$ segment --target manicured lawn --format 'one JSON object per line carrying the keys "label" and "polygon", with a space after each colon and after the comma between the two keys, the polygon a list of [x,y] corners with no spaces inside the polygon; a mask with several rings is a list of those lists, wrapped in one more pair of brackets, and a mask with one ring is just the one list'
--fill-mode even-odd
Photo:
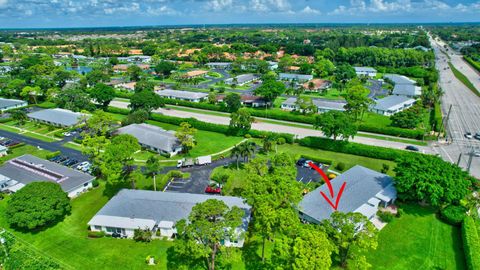
{"label": "manicured lawn", "polygon": [[378,126],[386,127],[391,125],[391,121],[389,117],[382,115],[370,112],[366,112],[364,116],[361,121],[362,123],[367,124]]}
{"label": "manicured lawn", "polygon": [[333,160],[333,168],[335,171],[335,165],[342,161],[345,165],[345,171],[356,165],[360,165],[377,171],[381,171],[383,164],[388,164],[390,168],[388,174],[393,176],[393,168],[395,167],[395,163],[391,161],[384,160],[352,155],[321,150],[304,147],[296,144],[290,145],[286,144],[278,146],[278,152],[284,152],[292,154],[298,156],[302,155],[306,155],[324,159]]}
{"label": "manicured lawn", "polygon": [[29,137],[41,140],[42,141],[49,142],[53,142],[57,141],[52,137],[47,135],[38,134],[27,131],[22,133],[22,131],[14,127],[8,125],[2,124],[0,124],[0,129],[11,132],[16,133]]}
{"label": "manicured lawn", "polygon": [[82,146],[76,143],[70,142],[66,142],[68,143],[63,144],[63,146],[76,150],[81,152],[82,150]]}
{"label": "manicured lawn", "polygon": [[423,141],[398,138],[389,137],[378,135],[362,133],[357,133],[356,137],[357,136],[372,138],[377,139],[389,141],[394,141],[396,142],[407,143],[422,146],[426,146],[429,144]]}
{"label": "manicured lawn", "polygon": [[405,210],[405,214],[401,218],[395,219],[382,230],[379,232],[378,247],[375,251],[367,253],[368,262],[376,269],[387,269],[391,270],[410,269],[466,269],[462,247],[462,242],[460,234],[460,228],[449,225],[444,223],[437,218],[432,210],[415,205],[406,205],[401,207]]}
{"label": "manicured lawn", "polygon": [[[227,136],[223,134],[208,131],[198,130],[195,136],[195,138],[197,145],[192,149],[188,155],[190,157],[195,157],[215,154],[239,143],[243,138],[241,137]],[[149,120],[147,123],[154,125],[159,126],[167,130],[177,130],[178,126]],[[179,155],[172,158],[176,160],[185,156],[186,155]]]}
{"label": "manicured lawn", "polygon": [[341,95],[345,93],[346,92],[342,92],[337,89],[333,88],[320,92],[307,92],[303,95],[301,96],[305,96],[313,98],[320,98],[334,100],[344,100],[344,97]]}
{"label": "manicured lawn", "polygon": [[[104,195],[104,188],[101,187],[80,196],[72,201],[72,214],[63,221],[48,229],[37,233],[21,233],[10,229],[16,236],[32,245],[43,252],[52,257],[75,269],[144,269],[166,269],[166,252],[169,247],[172,246],[172,242],[156,240],[149,243],[139,243],[126,239],[115,239],[111,238],[89,239],[87,236],[87,223],[102,206],[108,201],[108,197]],[[145,258],[149,255],[154,255],[159,264],[155,266],[148,267],[145,263]],[[9,228],[2,214],[0,217],[0,226]],[[0,202],[0,212],[4,212],[6,201]]]}
{"label": "manicured lawn", "polygon": [[21,145],[23,146],[16,147],[9,150],[9,154],[6,156],[0,157],[0,164],[2,164],[6,161],[16,157],[21,156],[25,154],[29,154],[42,158],[46,158],[46,155],[50,153],[49,151],[45,150],[39,150],[38,148],[31,145]]}

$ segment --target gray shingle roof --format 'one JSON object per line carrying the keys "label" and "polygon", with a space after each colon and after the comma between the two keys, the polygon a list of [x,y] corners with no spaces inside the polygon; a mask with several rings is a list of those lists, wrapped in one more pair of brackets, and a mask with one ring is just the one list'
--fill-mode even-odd
{"label": "gray shingle roof", "polygon": [[53,109],[46,109],[30,113],[26,116],[35,120],[46,121],[57,124],[65,126],[72,126],[77,124],[81,118],[82,113],[75,112],[64,109],[57,108]]}
{"label": "gray shingle roof", "polygon": [[[312,103],[319,108],[327,110],[334,110],[345,111],[344,107],[347,103],[334,101],[319,99],[312,99]],[[297,98],[293,97],[290,97],[281,104],[283,105],[289,105],[294,106],[296,102]]]}
{"label": "gray shingle roof", "polygon": [[[260,78],[257,75],[253,74],[243,74],[235,77],[237,79],[237,83],[240,84],[244,84],[244,83],[258,79]],[[224,81],[228,84],[232,84],[234,78],[229,78]]]}
{"label": "gray shingle roof", "polygon": [[373,108],[379,110],[387,111],[390,110],[395,110],[399,108],[404,107],[404,105],[412,104],[416,101],[413,99],[405,96],[401,96],[391,95],[393,96],[388,96],[377,101]]}
{"label": "gray shingle roof", "polygon": [[9,108],[19,106],[27,106],[28,104],[26,101],[14,99],[10,99],[0,98],[0,110],[8,109]]}
{"label": "gray shingle roof", "polygon": [[396,85],[403,84],[416,84],[416,81],[413,80],[405,76],[396,74],[385,74],[384,77],[385,78],[389,79],[391,81]]}
{"label": "gray shingle roof", "polygon": [[[338,206],[338,211],[345,212],[353,212],[359,208],[378,193],[387,188],[393,184],[393,179],[389,176],[358,165],[345,172],[331,181],[334,192],[338,193],[342,184],[346,181],[346,185],[342,196]],[[332,207],[328,204],[320,193],[322,190],[328,197],[330,193],[326,184],[322,185],[322,186],[307,194],[298,205],[298,210],[318,221],[321,221],[329,218],[333,211]]]}
{"label": "gray shingle roof", "polygon": [[[131,219],[150,220],[154,220],[156,224],[162,221],[167,221],[176,222],[182,219],[187,218],[191,211],[192,207],[199,203],[203,202],[209,199],[215,199],[223,201],[227,206],[231,207],[236,206],[246,211],[248,218],[250,210],[250,206],[243,202],[242,198],[227,196],[168,192],[161,192],[141,190],[133,190],[123,189],[108,202],[96,215],[88,224],[96,225],[95,220],[97,216],[120,217]],[[122,227],[117,221],[112,220],[110,224],[102,224],[105,226],[114,226],[112,223],[115,222],[115,226]],[[102,222],[110,222],[107,220],[102,218]]]}
{"label": "gray shingle roof", "polygon": [[232,63],[230,62],[210,62],[205,65],[210,66],[222,66],[227,67],[232,65]]}
{"label": "gray shingle roof", "polygon": [[280,73],[280,79],[285,80],[305,80],[307,81],[313,79],[313,76],[311,75],[304,74],[286,73]]}
{"label": "gray shingle roof", "polygon": [[178,140],[175,136],[173,131],[167,131],[159,127],[143,123],[141,124],[133,124],[123,127],[119,128],[116,132],[120,134],[128,134],[134,136],[139,142],[141,144],[153,147],[169,153],[174,151],[180,144]]}
{"label": "gray shingle roof", "polygon": [[395,95],[415,96],[420,96],[422,91],[421,88],[421,87],[411,84],[397,84],[394,86],[393,93]]}
{"label": "gray shingle roof", "polygon": [[189,99],[200,99],[205,98],[209,95],[206,93],[195,92],[185,91],[174,90],[168,89],[164,89],[166,90],[157,91],[156,93],[161,96],[163,97],[170,98]]}
{"label": "gray shingle roof", "polygon": [[[45,181],[52,182],[58,182],[65,192],[70,192],[76,189],[86,183],[92,181],[95,177],[85,173],[77,171],[68,167],[33,156],[28,154],[12,159],[4,163],[0,168],[0,174],[17,181],[26,185],[31,182]],[[23,166],[30,164],[28,167]]]}
{"label": "gray shingle roof", "polygon": [[371,67],[354,67],[355,71],[358,72],[373,72],[371,73],[377,72],[376,69],[375,69]]}

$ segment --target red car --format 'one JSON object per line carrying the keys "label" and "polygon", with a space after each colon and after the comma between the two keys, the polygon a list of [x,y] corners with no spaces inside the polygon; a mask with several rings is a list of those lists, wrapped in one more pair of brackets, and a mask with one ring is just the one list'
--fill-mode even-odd
{"label": "red car", "polygon": [[205,190],[205,193],[215,194],[219,194],[221,193],[221,189],[220,187],[212,186],[214,187],[210,186],[207,186]]}

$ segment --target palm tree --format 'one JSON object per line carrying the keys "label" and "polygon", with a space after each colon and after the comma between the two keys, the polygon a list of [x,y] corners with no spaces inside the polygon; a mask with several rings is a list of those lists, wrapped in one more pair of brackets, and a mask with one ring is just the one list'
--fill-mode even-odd
{"label": "palm tree", "polygon": [[237,171],[239,168],[239,159],[242,155],[242,150],[240,146],[238,145],[236,145],[231,151],[231,157],[235,157],[236,159]]}
{"label": "palm tree", "polygon": [[153,176],[153,181],[154,191],[156,191],[156,176],[162,169],[162,167],[157,156],[151,156],[147,159],[145,170],[146,168],[146,174],[149,175]]}
{"label": "palm tree", "polygon": [[241,154],[244,159],[244,162],[248,162],[248,159],[254,155],[256,150],[256,144],[253,142],[249,142],[246,142],[241,145],[240,144]]}

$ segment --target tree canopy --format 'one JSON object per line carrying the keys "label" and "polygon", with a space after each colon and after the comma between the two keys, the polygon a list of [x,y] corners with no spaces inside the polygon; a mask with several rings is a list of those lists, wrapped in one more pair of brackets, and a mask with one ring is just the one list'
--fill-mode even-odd
{"label": "tree canopy", "polygon": [[134,93],[130,99],[130,103],[129,107],[133,110],[132,111],[140,110],[140,109],[148,112],[149,113],[153,110],[166,106],[162,98],[158,95],[151,91],[147,90],[142,90],[142,91]]}
{"label": "tree canopy", "polygon": [[102,83],[98,83],[91,89],[90,90],[90,97],[100,104],[103,108],[107,108],[109,104],[115,97],[115,90],[110,86],[106,85]]}
{"label": "tree canopy", "polygon": [[318,128],[323,132],[326,137],[332,137],[335,141],[340,135],[343,140],[347,140],[352,137],[357,133],[357,127],[355,124],[355,122],[347,113],[338,111],[330,111],[315,116],[314,128]]}
{"label": "tree canopy", "polygon": [[251,129],[251,125],[254,121],[254,119],[246,108],[242,108],[235,112],[231,113],[230,128],[235,131],[240,131],[247,132]]}
{"label": "tree canopy", "polygon": [[51,182],[32,182],[27,185],[12,195],[7,205],[5,214],[10,225],[18,228],[32,230],[44,227],[58,221],[70,212],[71,208],[70,201],[66,192],[63,191],[59,184]]}
{"label": "tree canopy", "polygon": [[456,165],[444,161],[438,157],[427,155],[409,155],[398,160],[397,165],[394,170],[395,174],[395,185],[400,199],[416,201],[423,201],[431,204],[437,206],[444,204],[456,204],[466,197],[475,181],[469,174]]}

